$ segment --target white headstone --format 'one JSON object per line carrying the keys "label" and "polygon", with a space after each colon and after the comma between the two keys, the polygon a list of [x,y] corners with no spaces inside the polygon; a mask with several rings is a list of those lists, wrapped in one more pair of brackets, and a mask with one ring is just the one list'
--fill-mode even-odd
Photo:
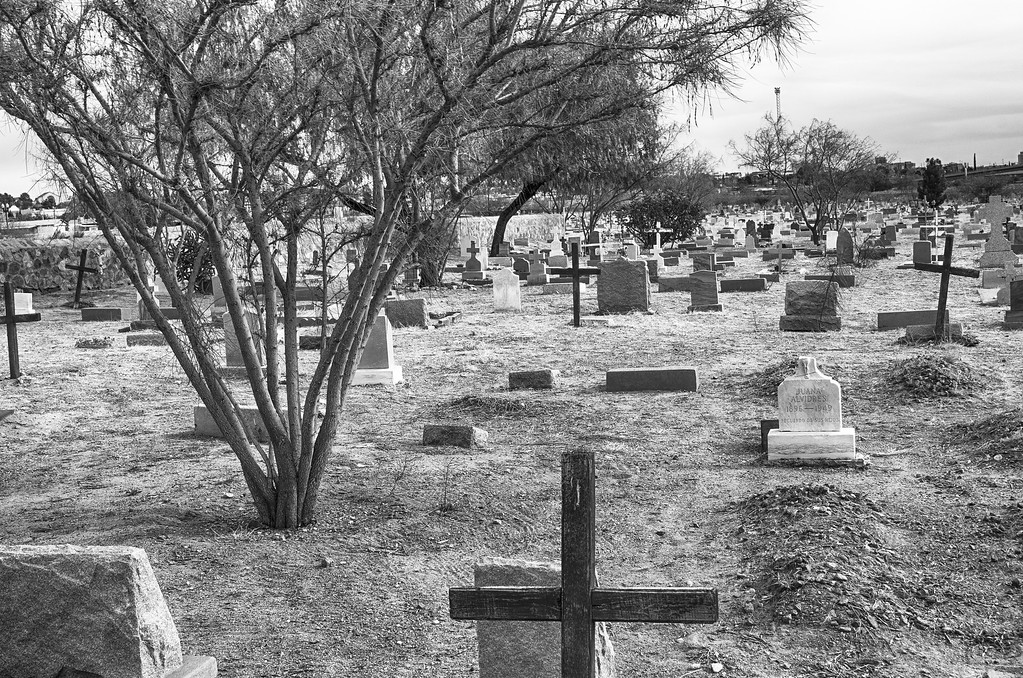
{"label": "white headstone", "polygon": [[20,293],[16,292],[13,293],[14,301],[14,314],[30,314],[34,312],[33,307],[33,297],[31,293]]}
{"label": "white headstone", "polygon": [[835,251],[837,247],[838,239],[838,232],[833,230],[826,232],[826,251]]}
{"label": "white headstone", "polygon": [[521,310],[521,299],[520,280],[518,275],[509,269],[502,269],[491,274],[493,282],[494,306],[494,311],[511,311],[516,312]]}
{"label": "white headstone", "polygon": [[863,458],[855,451],[855,429],[842,426],[841,387],[838,382],[819,371],[814,358],[799,357],[795,374],[786,378],[778,389],[779,428],[768,433],[768,461],[823,461],[857,462]]}

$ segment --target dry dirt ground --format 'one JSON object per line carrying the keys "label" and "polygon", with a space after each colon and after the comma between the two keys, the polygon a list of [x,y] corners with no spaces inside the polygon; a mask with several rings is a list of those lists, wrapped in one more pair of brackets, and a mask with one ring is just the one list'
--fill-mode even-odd
{"label": "dry dirt ground", "polygon": [[[559,549],[559,462],[562,451],[582,445],[597,452],[598,569],[603,583],[616,586],[708,585],[720,589],[721,621],[713,626],[619,624],[612,627],[620,675],[638,678],[705,675],[719,662],[724,676],[982,676],[990,666],[1011,673],[1023,648],[1023,485],[1020,462],[1021,335],[999,329],[1004,309],[979,305],[975,280],[952,279],[950,311],[979,341],[978,345],[901,346],[898,332],[876,332],[876,312],[936,307],[938,276],[894,267],[908,258],[910,242],[902,241],[897,258],[857,271],[857,287],[843,291],[843,330],[824,334],[780,333],[785,281],[761,293],[722,294],[723,313],[685,314],[689,293],[653,294],[653,313],[616,316],[612,327],[570,327],[570,296],[542,296],[536,288],[524,288],[522,314],[493,313],[490,290],[425,291],[432,310],[460,310],[459,322],[437,330],[397,329],[394,348],[407,378],[399,387],[353,387],[345,407],[345,422],[324,482],[317,524],[281,533],[256,527],[238,465],[221,441],[191,434],[194,395],[166,347],[127,348],[120,323],[81,323],[62,293],[35,298],[45,320],[19,328],[26,383],[0,382],[0,406],[17,412],[0,424],[0,540],[10,544],[129,544],[147,549],[189,654],[215,655],[225,677],[275,676],[462,677],[477,673],[474,625],[447,618],[447,588],[471,584],[474,562],[492,556],[557,560]],[[866,470],[766,466],[759,450],[759,420],[775,417],[777,365],[798,355],[811,356],[843,386],[845,421],[872,462]],[[695,365],[702,384],[698,393],[607,393],[602,386],[609,367]],[[422,425],[431,422],[470,422],[490,432],[490,445],[480,452],[421,446]],[[532,368],[559,368],[563,384],[555,391],[508,392],[507,372]],[[131,307],[133,291],[92,293],[92,302]],[[77,338],[114,336],[109,350],[76,349]],[[979,250],[956,249],[956,265],[975,265]],[[732,278],[765,266],[756,258],[740,261]],[[789,268],[819,269],[823,261],[799,258]],[[596,290],[584,293],[584,312],[596,311]],[[898,362],[920,356],[907,371]]]}

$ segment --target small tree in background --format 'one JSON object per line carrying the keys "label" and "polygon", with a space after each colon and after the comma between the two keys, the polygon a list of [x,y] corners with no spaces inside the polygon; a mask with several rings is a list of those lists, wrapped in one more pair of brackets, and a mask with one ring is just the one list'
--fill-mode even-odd
{"label": "small tree in background", "polygon": [[944,169],[941,160],[936,158],[927,158],[927,164],[917,188],[918,198],[924,202],[935,211],[935,224],[937,221],[937,210],[947,197],[946,190],[947,186]]}
{"label": "small tree in background", "polygon": [[625,231],[636,238],[648,249],[655,244],[657,230],[663,232],[662,243],[676,243],[692,237],[699,229],[705,213],[702,207],[687,196],[677,193],[662,191],[640,197],[619,210],[617,216]]}

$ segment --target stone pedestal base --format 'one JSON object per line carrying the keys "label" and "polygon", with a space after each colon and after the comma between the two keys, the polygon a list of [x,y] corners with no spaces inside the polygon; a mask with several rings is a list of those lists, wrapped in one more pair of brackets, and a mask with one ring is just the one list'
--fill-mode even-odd
{"label": "stone pedestal base", "polygon": [[855,447],[855,428],[848,427],[837,431],[791,431],[770,430],[767,437],[768,461],[821,461],[848,462],[862,461],[863,456],[857,453]]}
{"label": "stone pedestal base", "polygon": [[[936,339],[934,329],[934,325],[908,325],[906,329],[905,339],[909,341],[932,341]],[[946,340],[952,340],[961,339],[963,335],[963,328],[961,323],[948,323],[944,325],[943,338]]]}
{"label": "stone pedestal base", "polygon": [[207,656],[183,656],[183,666],[168,674],[164,678],[216,678],[218,673],[218,666],[215,658]]}
{"label": "stone pedestal base", "polygon": [[780,317],[779,329],[782,331],[794,331],[813,332],[836,331],[841,330],[841,316],[795,315],[784,315]]}
{"label": "stone pedestal base", "polygon": [[688,312],[722,312],[723,308],[722,304],[712,304],[708,305],[688,306]]}
{"label": "stone pedestal base", "polygon": [[351,383],[352,386],[367,385],[395,385],[403,381],[403,372],[401,366],[394,366],[393,368],[387,369],[357,369],[354,374]]}

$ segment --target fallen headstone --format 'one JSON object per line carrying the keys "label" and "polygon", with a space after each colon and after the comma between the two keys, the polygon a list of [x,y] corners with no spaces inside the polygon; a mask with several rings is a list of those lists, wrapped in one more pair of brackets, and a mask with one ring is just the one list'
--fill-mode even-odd
{"label": "fallen headstone", "polygon": [[696,367],[672,366],[667,367],[628,368],[608,370],[606,374],[606,390],[610,392],[633,391],[697,391],[699,387],[699,381]]}
{"label": "fallen headstone", "polygon": [[509,373],[509,390],[528,389],[553,389],[558,385],[560,374],[559,370],[546,369],[542,370],[521,371]]}
{"label": "fallen headstone", "polygon": [[450,446],[474,449],[484,446],[488,441],[488,435],[486,431],[469,425],[442,425],[430,424],[423,427],[423,446]]}
{"label": "fallen headstone", "polygon": [[87,322],[118,321],[122,321],[122,312],[120,308],[102,307],[95,307],[91,308],[81,308],[81,320]]}

